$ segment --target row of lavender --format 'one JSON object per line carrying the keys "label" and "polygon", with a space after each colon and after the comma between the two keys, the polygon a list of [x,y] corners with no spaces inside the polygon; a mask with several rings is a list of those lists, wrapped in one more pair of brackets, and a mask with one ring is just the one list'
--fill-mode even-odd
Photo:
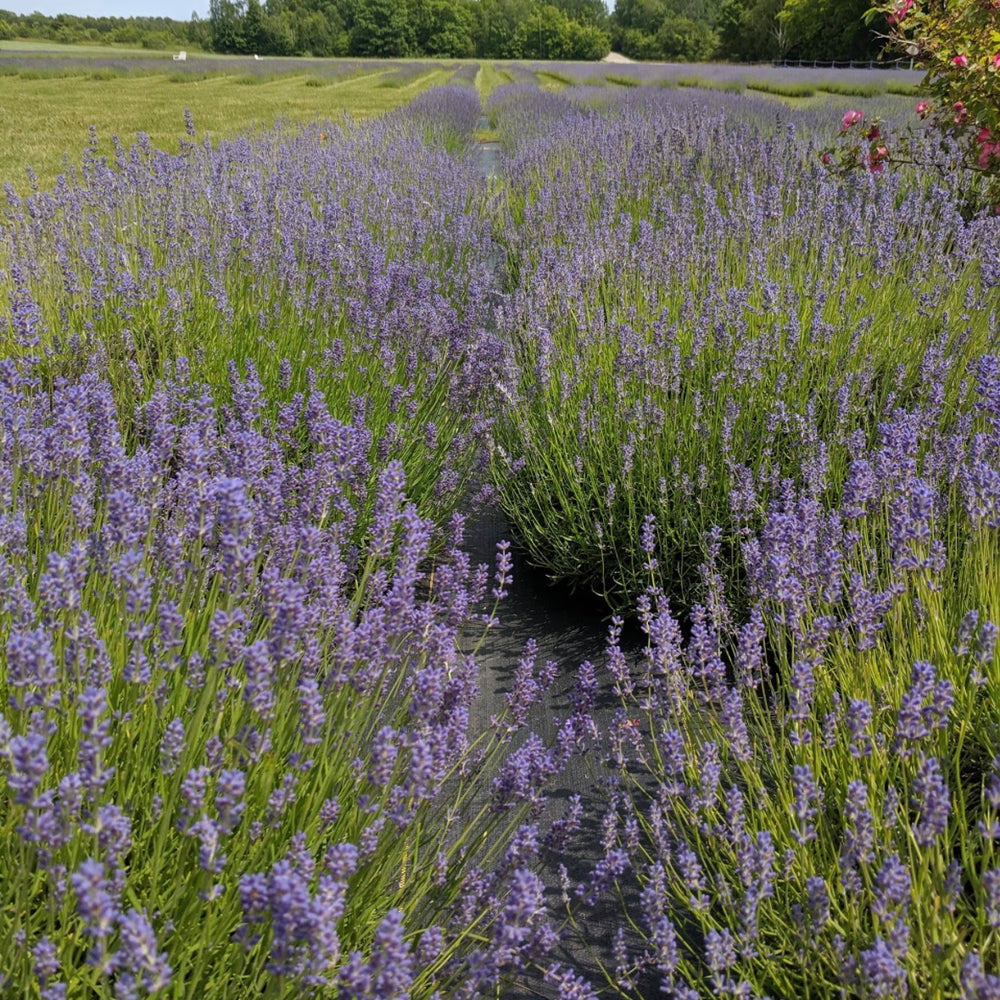
{"label": "row of lavender", "polygon": [[491,609],[509,580],[509,555],[501,549],[495,575],[462,553],[462,509],[483,488],[490,391],[501,350],[486,324],[495,286],[483,187],[472,165],[444,150],[470,141],[480,108],[469,87],[435,91],[376,123],[283,130],[212,147],[193,142],[177,157],[154,151],[144,139],[109,164],[89,153],[81,173],[23,200],[9,189],[0,235],[4,357],[0,367],[0,823],[2,992],[41,999],[167,996],[192,998],[469,996],[485,992],[551,941],[538,874],[515,834],[575,745],[580,718],[569,718],[551,749],[524,734],[524,711],[514,705],[479,733],[468,722],[481,688],[469,638],[495,625]]}
{"label": "row of lavender", "polygon": [[948,168],[917,175],[878,167],[844,182],[821,169],[816,122],[754,99],[634,91],[600,114],[579,100],[521,90],[494,94],[491,114],[508,147],[504,236],[513,291],[500,323],[515,352],[502,386],[510,403],[496,431],[497,479],[505,509],[534,558],[554,575],[597,590],[626,611],[637,607],[649,642],[638,671],[622,653],[613,628],[605,677],[621,701],[617,721],[602,737],[603,754],[619,769],[602,824],[603,857],[585,893],[565,887],[566,918],[582,926],[600,883],[622,909],[612,956],[602,963],[609,985],[631,997],[1000,997],[1000,672],[994,654],[1000,610],[1000,220],[964,211],[971,179]]}

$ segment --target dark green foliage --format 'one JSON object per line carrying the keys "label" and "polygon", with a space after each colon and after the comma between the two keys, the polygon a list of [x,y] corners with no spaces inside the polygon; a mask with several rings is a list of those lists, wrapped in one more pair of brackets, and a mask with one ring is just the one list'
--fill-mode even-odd
{"label": "dark green foliage", "polygon": [[863,17],[871,5],[867,0],[786,0],[778,16],[779,25],[786,31],[790,55],[796,58],[823,60],[850,60],[875,58],[884,46],[878,30],[885,26],[874,23],[870,27],[864,23]]}
{"label": "dark green foliage", "polygon": [[720,53],[724,58],[736,61],[752,61],[780,58],[787,48],[787,35],[776,18],[783,5],[784,0],[722,0],[718,27],[720,43]]}
{"label": "dark green foliage", "polygon": [[354,23],[350,32],[350,54],[361,56],[398,57],[411,54],[414,47],[413,29],[406,9],[394,0],[358,0],[355,11]]}

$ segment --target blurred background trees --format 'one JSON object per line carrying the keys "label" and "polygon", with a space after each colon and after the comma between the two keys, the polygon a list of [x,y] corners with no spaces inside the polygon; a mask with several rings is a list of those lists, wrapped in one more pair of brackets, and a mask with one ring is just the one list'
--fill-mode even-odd
{"label": "blurred background trees", "polygon": [[231,54],[520,59],[595,60],[614,50],[634,59],[666,61],[765,61],[783,57],[822,61],[875,59],[885,44],[884,23],[868,25],[863,18],[871,0],[617,0],[610,9],[603,0],[210,0],[207,19],[194,14],[189,22],[160,18],[133,18],[20,15],[0,9],[0,36],[70,42],[123,43],[154,49],[191,48]]}

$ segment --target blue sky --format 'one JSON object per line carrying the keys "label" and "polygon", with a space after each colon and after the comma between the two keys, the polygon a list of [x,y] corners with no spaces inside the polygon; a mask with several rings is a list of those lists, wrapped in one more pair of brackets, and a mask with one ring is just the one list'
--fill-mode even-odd
{"label": "blue sky", "polygon": [[85,16],[164,16],[188,21],[195,10],[200,17],[208,17],[208,0],[0,0],[0,8],[22,14],[36,11],[52,16],[63,13]]}

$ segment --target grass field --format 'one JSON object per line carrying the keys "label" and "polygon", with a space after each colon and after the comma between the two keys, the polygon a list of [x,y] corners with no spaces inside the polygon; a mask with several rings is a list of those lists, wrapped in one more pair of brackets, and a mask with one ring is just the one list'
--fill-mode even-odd
{"label": "grass field", "polygon": [[12,183],[19,189],[27,189],[26,167],[31,167],[45,187],[69,164],[78,164],[91,124],[97,128],[101,152],[112,155],[114,134],[128,146],[139,130],[147,133],[155,147],[176,153],[184,134],[184,109],[190,109],[200,136],[221,137],[272,125],[279,117],[306,122],[349,114],[363,118],[404,104],[423,90],[445,83],[453,75],[453,67],[428,64],[426,71],[399,86],[383,86],[391,72],[382,62],[345,79],[318,82],[313,73],[314,60],[303,61],[301,71],[254,78],[235,66],[233,73],[172,73],[167,62],[162,74],[144,76],[74,69],[53,77],[21,68],[19,75],[0,76],[0,183]]}
{"label": "grass field", "polygon": [[105,57],[112,56],[116,58],[133,56],[170,58],[172,53],[168,51],[157,51],[135,47],[94,44],[67,45],[54,42],[17,39],[0,41],[0,53],[13,53],[37,55],[52,54],[96,57]]}
{"label": "grass field", "polygon": [[[78,164],[91,126],[96,126],[101,154],[112,155],[114,135],[127,146],[139,131],[147,133],[155,147],[176,153],[184,136],[184,110],[191,110],[199,136],[217,138],[267,127],[279,119],[312,121],[349,114],[360,119],[398,107],[425,90],[450,81],[457,63],[426,62],[420,71],[415,63],[355,60],[279,59],[256,62],[246,58],[192,53],[186,63],[172,63],[168,52],[95,45],[70,46],[44,42],[0,41],[0,183],[10,183],[23,192],[30,187],[27,167],[34,171],[41,186],[48,186],[69,165]],[[497,86],[524,78],[547,90],[560,91],[586,71],[588,82],[610,86],[618,84],[655,85],[670,81],[708,89],[743,89],[746,67],[692,66],[689,77],[675,78],[677,67],[656,63],[624,67],[594,64],[537,64],[537,79],[522,64],[481,63],[474,84],[484,102]],[[890,81],[890,74],[858,75],[860,71],[824,71],[808,86],[797,82],[810,72],[760,69],[770,78],[753,86],[792,106],[828,100],[827,85],[844,95],[853,87],[884,88]],[[892,74],[895,87],[911,87],[918,74]]]}

